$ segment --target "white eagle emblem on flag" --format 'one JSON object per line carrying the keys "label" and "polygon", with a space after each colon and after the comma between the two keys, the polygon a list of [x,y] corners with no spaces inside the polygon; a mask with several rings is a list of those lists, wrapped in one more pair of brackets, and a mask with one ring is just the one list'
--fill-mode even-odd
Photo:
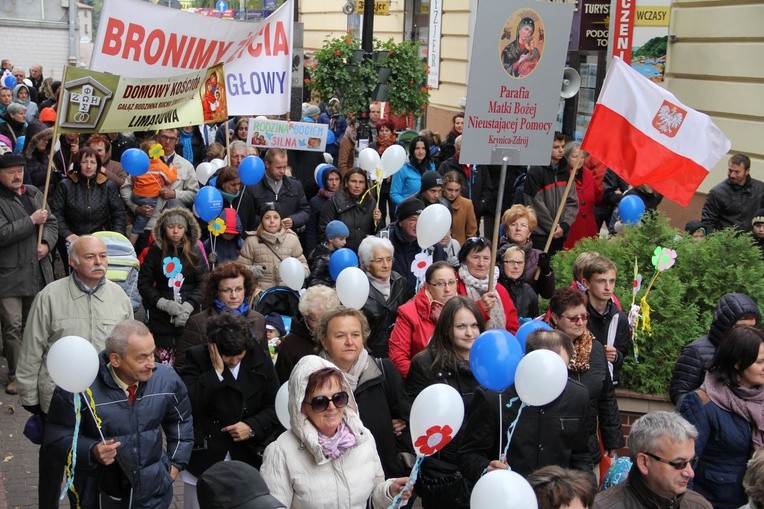
{"label": "white eagle emblem on flag", "polygon": [[676,134],[687,116],[687,111],[668,101],[664,100],[658,111],[653,119],[652,124],[658,131],[667,136],[673,138]]}

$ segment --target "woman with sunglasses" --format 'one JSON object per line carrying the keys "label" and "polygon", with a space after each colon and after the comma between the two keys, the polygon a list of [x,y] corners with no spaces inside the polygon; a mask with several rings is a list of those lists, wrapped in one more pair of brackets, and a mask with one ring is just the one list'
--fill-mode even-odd
{"label": "woman with sunglasses", "polygon": [[680,401],[679,412],[698,429],[698,436],[695,442],[695,455],[699,458],[691,488],[702,495],[717,508],[723,509],[740,507],[746,503],[747,499],[742,483],[748,461],[756,449],[762,447],[764,440],[764,332],[752,326],[743,325],[734,327],[721,342],[710,364],[701,388],[689,393]]}
{"label": "woman with sunglasses", "polygon": [[[507,330],[512,333],[517,331],[519,324],[517,311],[506,289],[498,283],[499,271],[497,267],[491,267],[491,244],[489,240],[481,237],[469,237],[458,253],[459,262],[457,292],[460,295],[466,296],[476,301],[482,313],[488,329],[498,328]],[[489,270],[494,270],[494,288],[488,288],[489,277]]]}
{"label": "woman with sunglasses", "polygon": [[398,315],[390,337],[389,350],[390,358],[404,378],[408,375],[411,359],[418,353],[425,349],[430,340],[443,307],[449,300],[457,295],[457,281],[455,269],[445,261],[438,261],[428,267],[425,273],[425,283],[412,299],[398,308]]}
{"label": "woman with sunglasses", "polygon": [[[479,384],[470,370],[469,357],[471,348],[475,340],[486,328],[481,311],[472,299],[456,296],[446,303],[436,325],[434,333],[426,349],[419,353],[413,358],[406,382],[406,390],[412,400],[425,388],[436,383],[444,383],[456,389],[462,397],[465,413]],[[454,439],[443,449],[424,461],[416,487],[424,508],[469,507],[469,496],[461,474],[457,468],[458,460],[457,453],[464,433],[457,432]],[[465,418],[461,432],[467,423]]]}
{"label": "woman with sunglasses", "polygon": [[570,286],[556,289],[549,303],[550,311],[548,321],[551,326],[567,334],[573,340],[574,354],[568,364],[569,377],[587,387],[589,391],[589,412],[588,439],[593,463],[596,467],[602,459],[599,446],[598,431],[601,436],[602,445],[608,456],[612,456],[617,449],[624,446],[624,442],[618,407],[603,345],[593,337],[587,326],[588,319],[586,294]]}
{"label": "woman with sunglasses", "polygon": [[[406,475],[407,469],[398,456],[397,436],[405,438],[408,434],[407,427],[411,405],[403,389],[403,381],[391,361],[385,358],[376,358],[369,354],[366,347],[370,334],[370,327],[363,313],[357,310],[342,307],[323,315],[317,331],[317,337],[320,347],[319,356],[331,362],[341,369],[352,390],[357,403],[361,421],[370,431],[375,440],[377,450],[386,477]],[[405,449],[400,452],[414,452]]]}
{"label": "woman with sunglasses", "polygon": [[523,275],[525,264],[525,254],[519,246],[515,245],[510,245],[499,249],[499,283],[506,289],[510,296],[519,316],[533,318],[539,316],[538,296],[531,286],[525,282]]}
{"label": "woman with sunglasses", "polygon": [[[385,509],[402,490],[408,479],[404,477],[386,480],[372,435],[361,421],[357,404],[349,384],[342,372],[333,363],[313,355],[302,358],[295,367],[289,380],[289,399],[288,404],[291,429],[283,434],[266,449],[260,473],[270,489],[273,496],[290,509],[352,509],[366,507],[369,500],[374,508]],[[411,494],[405,493],[402,498],[408,499]]]}

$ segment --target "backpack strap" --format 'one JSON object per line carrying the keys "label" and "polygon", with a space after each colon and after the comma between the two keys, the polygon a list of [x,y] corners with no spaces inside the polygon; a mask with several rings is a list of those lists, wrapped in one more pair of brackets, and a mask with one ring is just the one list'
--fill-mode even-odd
{"label": "backpack strap", "polygon": [[701,402],[704,406],[710,402],[710,398],[709,397],[705,391],[701,389],[698,389],[694,391],[698,396],[701,401]]}

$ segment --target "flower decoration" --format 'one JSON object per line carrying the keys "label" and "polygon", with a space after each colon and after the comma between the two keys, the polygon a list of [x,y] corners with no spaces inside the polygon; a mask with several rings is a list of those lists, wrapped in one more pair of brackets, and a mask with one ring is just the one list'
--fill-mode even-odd
{"label": "flower decoration", "polygon": [[653,264],[658,271],[664,271],[670,269],[674,265],[677,254],[675,250],[658,246],[655,250],[651,260]]}
{"label": "flower decoration", "polygon": [[172,277],[168,281],[168,287],[172,288],[174,292],[178,292],[182,286],[184,281],[184,277],[182,273],[179,273]]}
{"label": "flower decoration", "polygon": [[183,267],[181,262],[179,258],[175,257],[165,257],[163,260],[163,272],[165,277],[170,278],[174,277],[182,271]]}
{"label": "flower decoration", "polygon": [[637,274],[634,279],[633,282],[633,296],[637,295],[641,288],[642,280],[642,276],[641,274]]}
{"label": "flower decoration", "polygon": [[208,223],[208,230],[212,235],[216,237],[226,232],[226,224],[222,218],[218,217]]}
{"label": "flower decoration", "polygon": [[447,425],[443,426],[435,425],[427,429],[424,435],[419,436],[415,441],[414,445],[420,455],[431,455],[445,447],[453,438],[453,431],[451,427]]}
{"label": "flower decoration", "polygon": [[154,159],[158,159],[164,156],[166,154],[165,153],[161,144],[157,143],[151,145],[150,149],[148,154],[150,158]]}
{"label": "flower decoration", "polygon": [[411,271],[413,275],[420,279],[425,277],[425,273],[428,268],[433,262],[432,256],[424,252],[416,254],[411,265]]}

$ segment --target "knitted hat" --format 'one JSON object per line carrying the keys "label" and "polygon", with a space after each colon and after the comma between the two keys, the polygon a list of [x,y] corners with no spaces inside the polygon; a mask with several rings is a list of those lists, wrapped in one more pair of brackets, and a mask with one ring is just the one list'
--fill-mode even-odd
{"label": "knitted hat", "polygon": [[437,187],[443,187],[443,179],[441,175],[435,171],[431,170],[424,173],[421,178],[421,192]]}
{"label": "knitted hat", "polygon": [[265,323],[266,329],[270,329],[277,330],[282,336],[286,334],[286,329],[283,320],[279,314],[274,312],[275,313],[270,313],[265,316]]}
{"label": "knitted hat", "polygon": [[225,223],[225,233],[237,234],[241,232],[242,227],[241,222],[234,208],[227,207],[223,209],[221,216]]}
{"label": "knitted hat", "polygon": [[169,208],[169,212],[164,218],[163,225],[180,225],[187,229],[188,229],[188,224],[185,217],[181,214],[172,212]]}
{"label": "knitted hat", "polygon": [[273,211],[277,212],[281,216],[282,214],[276,202],[266,202],[261,205],[259,209],[259,214],[262,218],[268,211]]}
{"label": "knitted hat", "polygon": [[328,223],[326,230],[326,238],[331,239],[337,237],[345,237],[349,236],[349,230],[347,226],[341,221],[337,220],[333,220]]}
{"label": "knitted hat", "polygon": [[240,461],[235,460],[231,461],[220,461],[209,468],[199,477],[197,485],[197,494],[199,506],[204,509],[275,509],[286,507],[272,496],[266,483],[255,467]]}
{"label": "knitted hat", "polygon": [[764,208],[760,208],[755,212],[753,217],[752,220],[752,225],[754,225],[758,223],[764,223]]}
{"label": "knitted hat", "polygon": [[397,210],[397,215],[398,223],[409,218],[416,215],[420,215],[425,207],[424,203],[420,199],[410,198],[403,201],[399,206]]}
{"label": "knitted hat", "polygon": [[320,110],[318,106],[312,104],[307,106],[304,110],[303,115],[305,117],[312,117],[320,115]]}
{"label": "knitted hat", "polygon": [[41,110],[39,116],[39,120],[44,123],[49,122],[56,122],[56,111],[50,107],[46,107]]}

